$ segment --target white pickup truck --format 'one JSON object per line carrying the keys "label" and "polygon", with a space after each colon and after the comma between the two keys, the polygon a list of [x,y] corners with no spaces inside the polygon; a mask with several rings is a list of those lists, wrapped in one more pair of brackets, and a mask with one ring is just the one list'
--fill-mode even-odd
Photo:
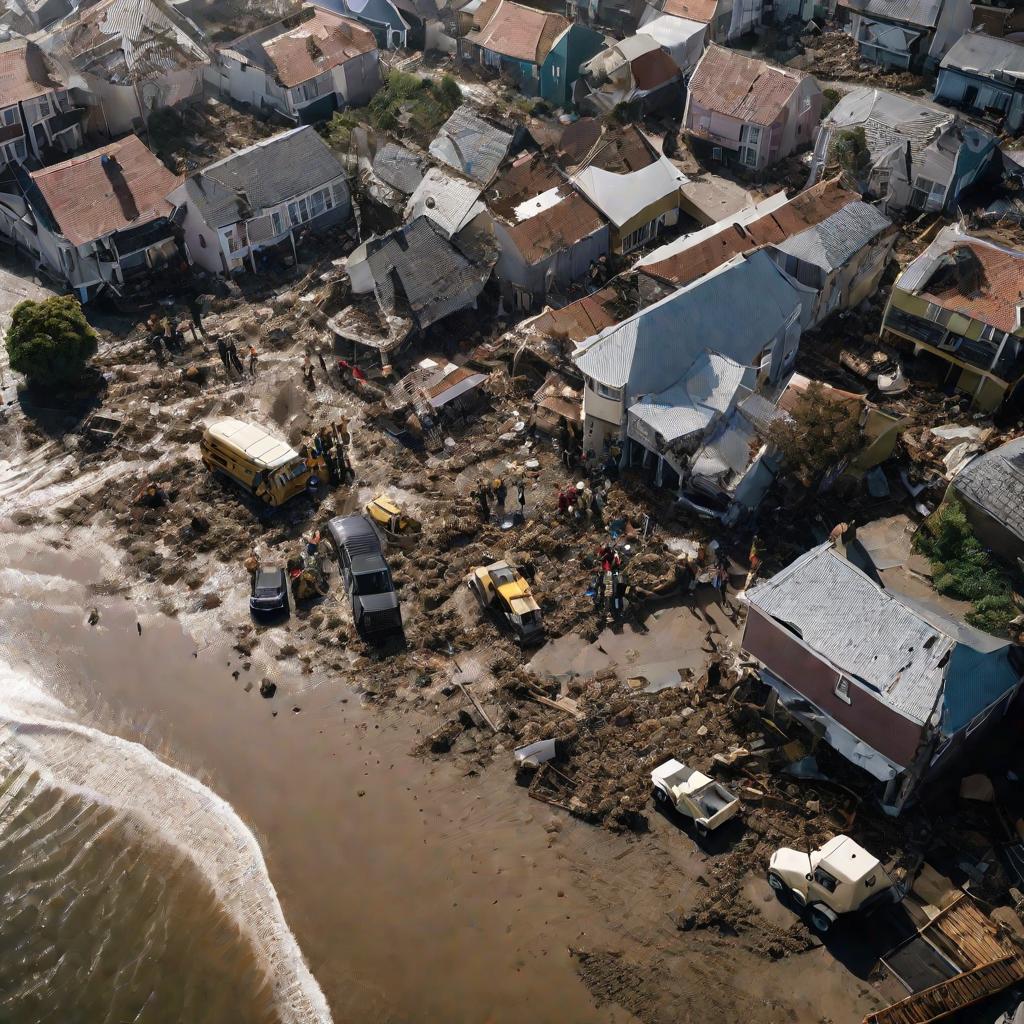
{"label": "white pickup truck", "polygon": [[660,803],[670,805],[681,814],[692,819],[699,834],[706,835],[737,815],[740,807],[740,799],[709,777],[684,765],[676,759],[669,759],[651,772],[654,799]]}

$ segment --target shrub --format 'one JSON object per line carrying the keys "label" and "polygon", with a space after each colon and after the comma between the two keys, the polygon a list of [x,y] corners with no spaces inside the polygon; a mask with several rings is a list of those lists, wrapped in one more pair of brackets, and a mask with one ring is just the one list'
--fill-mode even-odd
{"label": "shrub", "polygon": [[943,504],[923,525],[914,538],[914,547],[928,558],[932,565],[934,586],[939,593],[972,602],[973,608],[966,618],[971,625],[997,635],[1006,635],[1009,624],[1017,613],[1007,579],[973,532],[962,503],[954,498]]}
{"label": "shrub", "polygon": [[375,128],[384,131],[394,131],[400,125],[400,115],[407,117],[410,129],[425,141],[434,136],[439,128],[463,101],[457,82],[447,76],[439,83],[429,78],[420,78],[403,72],[393,71],[387,77],[383,86],[372,98],[367,109],[368,119]]}
{"label": "shrub", "polygon": [[24,301],[13,308],[10,328],[5,339],[11,368],[27,377],[31,385],[56,390],[67,388],[79,382],[89,360],[97,352],[98,338],[86,319],[79,301],[74,296],[56,296],[39,302]]}
{"label": "shrub", "polygon": [[871,156],[867,145],[864,127],[858,127],[837,132],[833,137],[830,148],[830,157],[841,169],[857,180],[865,178],[870,170]]}
{"label": "shrub", "polygon": [[777,419],[769,429],[769,440],[779,449],[785,469],[807,488],[814,487],[826,472],[854,454],[862,444],[857,408],[854,404],[831,398],[823,385],[815,381],[799,394],[789,417]]}
{"label": "shrub", "polygon": [[822,119],[824,119],[836,106],[842,97],[840,92],[834,88],[826,88],[822,90],[823,102],[821,112]]}

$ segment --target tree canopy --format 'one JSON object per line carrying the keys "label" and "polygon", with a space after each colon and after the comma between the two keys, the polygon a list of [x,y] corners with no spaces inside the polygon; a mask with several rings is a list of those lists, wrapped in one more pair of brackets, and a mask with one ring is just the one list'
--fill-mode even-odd
{"label": "tree canopy", "polygon": [[31,385],[59,390],[70,387],[80,381],[88,361],[97,351],[98,337],[86,319],[80,303],[74,296],[55,296],[39,302],[29,300],[18,304],[13,310],[11,324],[6,337],[6,347],[11,368],[27,377]]}
{"label": "tree canopy", "polygon": [[858,409],[855,403],[830,397],[825,387],[818,382],[812,382],[799,395],[789,416],[777,419],[769,429],[769,439],[779,450],[782,456],[784,469],[796,477],[803,486],[810,488],[817,484],[825,473],[855,453],[862,444]]}

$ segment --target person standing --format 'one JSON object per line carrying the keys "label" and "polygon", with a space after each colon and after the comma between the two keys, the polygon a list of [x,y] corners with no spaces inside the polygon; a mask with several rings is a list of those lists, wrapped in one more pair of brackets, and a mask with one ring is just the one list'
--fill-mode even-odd
{"label": "person standing", "polygon": [[222,338],[217,338],[217,348],[219,356],[225,368],[229,373],[230,377],[230,366],[228,348],[226,344]]}
{"label": "person standing", "polygon": [[248,352],[248,364],[250,376],[254,378],[257,376],[258,358],[258,354],[254,344],[249,343]]}
{"label": "person standing", "polygon": [[489,502],[487,489],[482,480],[478,478],[476,491],[474,493],[477,499],[480,518],[482,522],[486,522],[489,518],[490,514]]}
{"label": "person standing", "polygon": [[234,338],[230,338],[227,344],[228,354],[231,364],[238,374],[240,378],[245,376],[243,365],[238,355],[236,343]]}
{"label": "person standing", "polygon": [[517,495],[521,518],[525,519],[525,509],[526,499],[524,482],[521,477],[517,482],[516,486],[517,490]]}
{"label": "person standing", "polygon": [[318,349],[317,353],[319,362],[321,366],[326,380],[330,382],[328,367],[322,351]]}
{"label": "person standing", "polygon": [[505,513],[505,507],[507,496],[507,488],[502,478],[496,478],[494,482],[494,495],[499,516],[503,517]]}
{"label": "person standing", "polygon": [[207,332],[202,322],[203,306],[203,301],[198,292],[194,291],[189,294],[187,303],[194,331],[202,335],[204,340],[204,349]]}

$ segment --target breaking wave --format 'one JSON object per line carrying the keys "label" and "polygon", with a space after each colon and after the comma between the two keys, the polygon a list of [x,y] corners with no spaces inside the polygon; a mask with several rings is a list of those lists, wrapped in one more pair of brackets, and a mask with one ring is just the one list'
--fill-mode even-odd
{"label": "breaking wave", "polygon": [[[21,819],[38,829],[54,811],[18,815],[14,811],[44,790],[61,794],[62,799],[102,807],[110,818],[141,840],[156,840],[196,867],[223,910],[252,947],[272,990],[276,1014],[283,1024],[309,1024],[332,1021],[328,1005],[287,924],[255,836],[229,804],[196,779],[166,764],[143,746],[79,723],[62,702],[27,677],[0,663],[0,846],[18,839],[16,832],[28,828]],[[77,812],[68,812],[69,830],[67,860],[94,845]]]}

